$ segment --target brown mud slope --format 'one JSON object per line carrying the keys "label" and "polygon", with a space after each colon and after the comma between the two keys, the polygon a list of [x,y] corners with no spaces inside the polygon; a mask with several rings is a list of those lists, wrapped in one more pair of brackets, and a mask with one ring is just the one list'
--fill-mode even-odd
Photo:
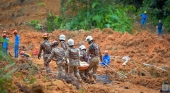
{"label": "brown mud slope", "polygon": [[47,17],[48,13],[50,13],[54,15],[59,15],[60,9],[60,0],[0,0],[0,29],[5,30],[9,28],[13,28],[21,29],[28,24],[29,21],[33,20],[37,20],[43,24],[45,24],[43,20]]}
{"label": "brown mud slope", "polygon": [[[85,40],[86,36],[91,35],[94,39],[100,46],[102,53],[105,49],[109,50],[109,54],[111,55],[111,63],[109,66],[118,72],[120,72],[127,76],[127,78],[121,78],[113,71],[109,68],[105,69],[99,66],[98,73],[99,75],[103,75],[108,74],[113,83],[107,84],[98,83],[96,84],[89,84],[83,83],[81,90],[76,90],[75,87],[62,81],[53,79],[47,79],[46,77],[50,78],[50,76],[54,78],[56,74],[49,75],[45,75],[45,72],[43,66],[43,60],[38,60],[36,56],[32,56],[33,60],[33,63],[39,66],[39,72],[33,77],[37,78],[35,84],[41,85],[46,93],[79,93],[77,92],[84,93],[149,93],[147,92],[154,93],[159,93],[161,86],[164,81],[170,81],[169,61],[170,59],[170,35],[166,35],[163,37],[159,37],[155,34],[151,34],[147,31],[138,33],[133,35],[126,33],[121,33],[114,31],[110,29],[105,29],[101,31],[98,29],[94,29],[90,31],[82,31],[84,30],[76,31],[65,31],[57,30],[50,34],[50,41],[57,40],[60,34],[66,34],[67,40],[70,38],[74,39],[76,47],[77,47],[81,44],[88,46]],[[39,49],[39,45],[42,40],[41,35],[42,37],[42,32],[29,31],[25,31],[19,30],[19,34],[21,37],[21,42],[20,49],[25,51],[31,54],[37,49]],[[24,71],[22,75],[18,78],[14,76],[14,80],[21,84],[26,84],[21,78],[26,77],[24,73],[29,73]],[[131,58],[126,65],[127,66],[122,66],[123,61],[122,60],[122,56],[128,56]],[[57,68],[55,62],[51,62],[50,65],[51,68],[54,73],[57,73]],[[11,42],[10,49],[11,54],[13,54],[13,37],[10,33],[9,37]],[[143,65],[143,63],[151,64],[159,67],[147,66]],[[27,62],[22,61],[22,64]],[[31,85],[29,85],[29,86],[31,90]],[[125,87],[129,87],[126,90]]]}

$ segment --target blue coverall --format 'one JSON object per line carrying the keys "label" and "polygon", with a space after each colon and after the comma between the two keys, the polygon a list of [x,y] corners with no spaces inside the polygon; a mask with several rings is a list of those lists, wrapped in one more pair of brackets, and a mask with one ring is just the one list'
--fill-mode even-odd
{"label": "blue coverall", "polygon": [[15,36],[14,48],[14,52],[15,58],[18,58],[19,47],[20,41],[20,37],[17,33]]}
{"label": "blue coverall", "polygon": [[146,16],[146,14],[141,14],[141,24],[143,27],[146,23],[147,14]]}
{"label": "blue coverall", "polygon": [[5,38],[3,38],[2,46],[4,51],[8,54],[8,46],[9,40],[6,36]]}
{"label": "blue coverall", "polygon": [[103,59],[103,62],[100,62],[100,65],[105,66],[105,65],[109,65],[110,61],[110,56],[107,54],[105,54],[102,59]]}

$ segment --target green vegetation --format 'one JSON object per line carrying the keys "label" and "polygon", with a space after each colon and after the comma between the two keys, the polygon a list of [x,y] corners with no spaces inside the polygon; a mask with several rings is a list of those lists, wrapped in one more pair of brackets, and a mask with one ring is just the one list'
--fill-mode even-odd
{"label": "green vegetation", "polygon": [[[145,11],[147,11],[148,18],[147,22],[152,23],[156,26],[158,22],[158,20],[162,19],[166,31],[170,31],[170,25],[169,27],[170,19],[170,7],[168,7],[170,4],[170,0],[119,0],[61,0],[61,4],[60,15],[56,16],[51,13],[48,14],[46,22],[43,27],[44,27],[50,32],[51,32],[55,29],[59,29],[76,30],[83,29],[87,30],[95,28],[101,28],[99,29],[107,28],[111,28],[114,30],[121,32],[127,32],[131,33],[132,28],[132,24],[136,17],[140,18],[140,14],[144,12]],[[34,20],[32,20],[29,24],[38,30],[41,30],[41,26],[42,26],[38,21]],[[38,5],[44,5],[44,3],[39,1]]]}
{"label": "green vegetation", "polygon": [[[5,53],[3,51],[2,47],[0,47],[0,67],[1,65],[0,74],[0,93],[7,93],[7,90],[15,89],[12,87],[13,82],[12,84],[12,75],[16,70],[16,68],[14,68],[15,64],[9,56]],[[2,38],[1,39],[2,41]]]}
{"label": "green vegetation", "polygon": [[87,1],[82,0],[80,1],[70,0],[68,1],[63,1],[62,5],[61,6],[61,16],[53,17],[55,16],[50,16],[47,18],[48,22],[48,25],[47,25],[50,31],[54,30],[55,29],[61,29],[76,30],[83,29],[88,30],[94,28],[99,28],[101,29],[106,28],[108,27],[121,32],[126,32],[126,31],[130,32],[132,28],[132,21],[131,19],[123,9],[118,6],[110,2],[113,0],[106,0],[108,1],[102,0],[95,0],[87,2]]}
{"label": "green vegetation", "polygon": [[38,6],[45,6],[45,3],[43,2],[38,2]]}
{"label": "green vegetation", "polygon": [[33,27],[37,30],[41,30],[42,29],[42,25],[37,21],[39,20],[31,20],[28,24]]}

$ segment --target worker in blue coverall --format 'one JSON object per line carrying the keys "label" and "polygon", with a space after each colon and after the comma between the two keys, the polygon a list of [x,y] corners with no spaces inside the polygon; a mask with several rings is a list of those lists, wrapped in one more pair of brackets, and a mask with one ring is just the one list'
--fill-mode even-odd
{"label": "worker in blue coverall", "polygon": [[8,53],[8,47],[9,39],[8,39],[6,34],[2,34],[3,39],[2,46],[3,50],[7,55]]}
{"label": "worker in blue coverall", "polygon": [[107,50],[105,50],[104,55],[102,58],[103,60],[103,62],[100,62],[101,67],[102,66],[106,66],[109,65],[110,61],[110,57]]}
{"label": "worker in blue coverall", "polygon": [[159,22],[156,27],[157,29],[158,35],[162,35],[163,33],[162,34],[163,27],[163,25],[160,19]]}
{"label": "worker in blue coverall", "polygon": [[140,15],[141,17],[141,28],[145,28],[147,16],[146,13],[146,11],[143,11],[145,12]]}
{"label": "worker in blue coverall", "polygon": [[15,36],[14,48],[14,52],[15,58],[18,58],[19,47],[20,41],[20,37],[17,33],[17,29],[16,31],[15,29],[13,33]]}

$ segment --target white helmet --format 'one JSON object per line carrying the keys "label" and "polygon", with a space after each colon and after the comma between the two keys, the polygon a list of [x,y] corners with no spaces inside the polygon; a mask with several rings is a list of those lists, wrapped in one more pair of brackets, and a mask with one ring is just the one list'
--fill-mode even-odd
{"label": "white helmet", "polygon": [[86,41],[92,41],[93,40],[92,36],[87,36],[86,39]]}
{"label": "white helmet", "polygon": [[62,34],[62,35],[59,36],[59,40],[66,40],[66,36]]}
{"label": "white helmet", "polygon": [[78,48],[80,48],[80,50],[86,49],[87,48],[83,45],[82,45]]}
{"label": "white helmet", "polygon": [[73,46],[74,44],[74,40],[73,39],[69,39],[68,42],[68,43],[69,46]]}

